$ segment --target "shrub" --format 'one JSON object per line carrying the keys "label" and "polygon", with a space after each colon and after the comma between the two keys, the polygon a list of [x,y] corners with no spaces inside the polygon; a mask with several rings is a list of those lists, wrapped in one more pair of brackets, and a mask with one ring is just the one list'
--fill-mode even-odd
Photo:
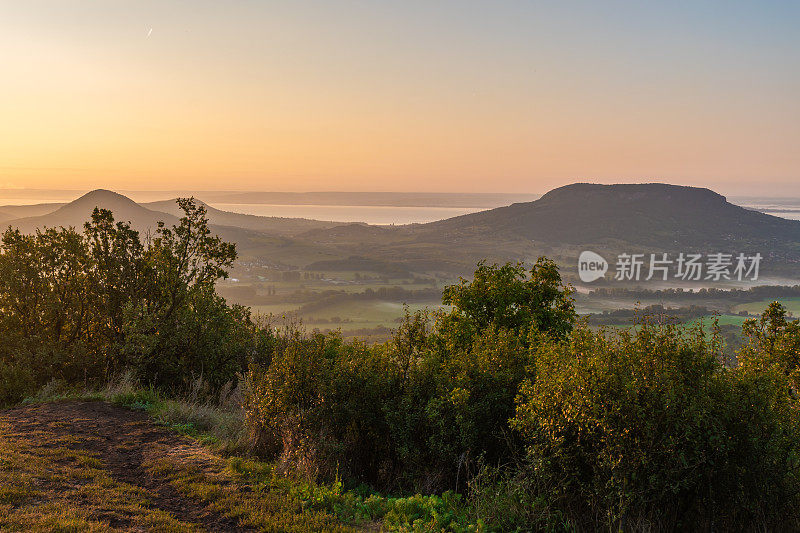
{"label": "shrub", "polygon": [[244,402],[248,427],[253,448],[267,454],[280,454],[282,466],[313,478],[334,479],[339,472],[351,478],[378,478],[382,462],[389,454],[386,448],[387,431],[381,419],[385,395],[392,394],[391,379],[371,350],[357,342],[345,343],[337,333],[304,335],[300,330],[290,328],[281,336],[276,335],[269,358],[271,363],[268,367],[254,365],[247,376]]}
{"label": "shrub", "polygon": [[190,199],[177,200],[184,214],[176,226],[168,227],[160,224],[152,239],[143,244],[138,233],[125,223],[115,222],[111,211],[95,209],[82,234],[72,228],[46,228],[27,235],[11,228],[3,233],[0,251],[0,331],[5,343],[0,349],[3,378],[0,395],[6,401],[13,401],[53,379],[62,379],[70,383],[99,383],[124,370],[134,370],[142,380],[165,389],[184,390],[190,380],[201,374],[209,385],[211,396],[245,368],[255,342],[248,309],[229,305],[215,293],[215,282],[224,277],[236,256],[235,247],[210,234],[205,208]]}
{"label": "shrub", "polygon": [[263,363],[252,363],[247,380],[246,408],[252,447],[264,453],[280,456],[282,464],[312,478],[364,481],[385,489],[417,490],[425,492],[464,488],[479,460],[491,463],[502,461],[520,445],[519,437],[511,433],[508,422],[513,415],[518,386],[527,375],[530,338],[564,337],[575,319],[569,288],[562,285],[555,266],[542,258],[528,275],[521,265],[479,266],[474,283],[463,282],[445,290],[445,301],[454,306],[452,312],[431,318],[426,312],[407,313],[393,338],[383,345],[368,347],[358,342],[345,342],[336,334],[307,334],[295,328],[276,333],[264,344],[270,350]]}
{"label": "shrub", "polygon": [[18,364],[9,364],[0,360],[0,407],[10,405],[20,401],[35,390],[35,379],[32,370],[28,367]]}
{"label": "shrub", "polygon": [[748,319],[744,324],[742,329],[746,340],[746,344],[739,353],[739,358],[744,368],[754,372],[774,370],[785,375],[789,379],[794,392],[798,391],[800,387],[800,320],[787,320],[788,312],[779,302],[772,302],[759,319]]}
{"label": "shrub", "polygon": [[548,487],[555,508],[577,528],[666,529],[705,529],[778,526],[797,502],[797,477],[796,440],[799,436],[797,404],[788,397],[785,377],[778,373],[759,373],[724,369],[719,361],[718,343],[706,339],[701,331],[645,323],[638,332],[623,331],[613,335],[579,329],[565,342],[540,342],[535,351],[535,378],[522,384],[514,426],[524,436],[528,451],[528,474],[532,487]]}

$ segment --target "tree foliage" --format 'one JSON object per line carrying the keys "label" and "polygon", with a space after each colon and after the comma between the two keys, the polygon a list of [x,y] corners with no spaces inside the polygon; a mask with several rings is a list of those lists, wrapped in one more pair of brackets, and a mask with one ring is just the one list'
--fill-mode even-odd
{"label": "tree foliage", "polygon": [[523,475],[548,490],[548,499],[580,529],[593,529],[604,525],[622,529],[641,529],[648,523],[672,530],[729,530],[761,520],[777,523],[796,499],[798,469],[795,459],[800,428],[797,407],[782,390],[786,379],[778,373],[754,373],[723,368],[718,344],[704,335],[700,326],[690,331],[677,326],[646,323],[636,332],[624,331],[611,335],[580,328],[565,342],[540,344],[532,355],[536,374],[521,385],[516,416],[511,424],[525,439],[528,461]]}
{"label": "tree foliage", "polygon": [[472,280],[462,279],[460,284],[446,287],[443,292],[442,302],[454,307],[446,320],[473,336],[479,334],[491,327],[508,330],[523,338],[527,336],[531,329],[561,338],[568,334],[577,319],[571,294],[573,290],[563,284],[557,266],[549,259],[539,258],[528,273],[523,264],[488,265],[480,262]]}
{"label": "tree foliage", "polygon": [[434,490],[462,487],[480,461],[500,461],[520,445],[509,432],[508,420],[513,416],[517,389],[527,373],[529,336],[560,338],[570,330],[576,318],[569,288],[563,285],[554,263],[541,258],[529,272],[521,265],[479,265],[473,281],[445,288],[443,302],[452,306],[451,312],[432,316],[424,312],[408,313],[389,342],[369,349],[361,345],[344,343],[339,337],[312,336],[305,339],[296,329],[287,334],[286,341],[274,343],[268,365],[253,364],[248,375],[252,388],[248,396],[250,425],[256,442],[267,442],[285,457],[304,458],[288,462],[313,475],[339,473],[386,487]]}
{"label": "tree foliage", "polygon": [[81,234],[72,228],[47,228],[28,235],[12,228],[3,233],[0,255],[0,327],[5,343],[0,349],[0,363],[8,374],[14,368],[15,381],[26,385],[12,388],[0,400],[11,401],[28,389],[51,379],[61,379],[69,382],[101,380],[125,369],[135,370],[145,382],[179,388],[191,377],[203,374],[214,387],[230,380],[243,365],[240,352],[251,328],[247,309],[228,306],[214,291],[214,283],[225,276],[236,255],[235,247],[210,234],[205,208],[189,198],[177,201],[185,214],[174,228],[159,224],[152,239],[143,243],[138,233],[125,222],[116,222],[111,211],[96,208]]}

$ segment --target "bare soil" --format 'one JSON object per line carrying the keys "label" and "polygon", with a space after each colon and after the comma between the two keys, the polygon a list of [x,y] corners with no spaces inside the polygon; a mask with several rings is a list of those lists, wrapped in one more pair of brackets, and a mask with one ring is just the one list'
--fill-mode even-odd
{"label": "bare soil", "polygon": [[[208,531],[245,531],[250,529],[239,527],[235,519],[222,516],[209,507],[207,503],[180,493],[166,478],[147,468],[144,463],[170,456],[174,460],[176,454],[189,458],[196,465],[210,469],[218,469],[218,465],[208,458],[208,452],[189,438],[153,424],[146,414],[126,409],[102,402],[64,402],[19,407],[0,412],[0,417],[10,430],[5,437],[23,439],[31,448],[57,446],[83,451],[98,459],[114,481],[131,485],[144,492],[149,510],[162,510],[183,523]],[[94,505],[90,510],[91,516],[115,529],[140,529],[112,508],[105,510]],[[81,501],[70,502],[80,508]]]}

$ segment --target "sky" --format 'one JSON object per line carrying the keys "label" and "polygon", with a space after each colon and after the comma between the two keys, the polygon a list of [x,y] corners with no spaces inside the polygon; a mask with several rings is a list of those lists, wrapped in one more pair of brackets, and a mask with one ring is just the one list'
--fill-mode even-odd
{"label": "sky", "polygon": [[736,1],[432,1],[218,1],[0,0],[0,188],[315,191],[542,192],[575,181],[607,183],[655,181],[709,187],[727,194],[800,195],[800,1]]}

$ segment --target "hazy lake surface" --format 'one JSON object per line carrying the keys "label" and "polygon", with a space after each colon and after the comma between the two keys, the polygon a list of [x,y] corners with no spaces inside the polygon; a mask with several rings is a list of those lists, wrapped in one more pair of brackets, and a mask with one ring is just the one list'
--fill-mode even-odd
{"label": "hazy lake surface", "polygon": [[211,203],[212,207],[226,211],[263,216],[302,218],[327,221],[354,222],[361,222],[378,225],[422,223],[435,221],[484,210],[486,208],[450,207],[408,207],[386,206],[373,206],[291,205],[246,204]]}
{"label": "hazy lake surface", "polygon": [[[288,217],[347,222],[362,222],[379,225],[425,223],[490,209],[490,207],[449,207],[445,206],[425,207],[358,205],[327,205],[305,204],[296,205],[251,203],[208,203],[216,208],[227,211],[263,216]],[[745,198],[733,200],[737,205],[787,219],[800,220],[800,199],[791,198],[783,199]]]}
{"label": "hazy lake surface", "polygon": [[746,208],[760,211],[767,214],[788,219],[796,220],[800,220],[800,200],[787,200],[785,201],[753,202],[742,203],[738,204]]}

